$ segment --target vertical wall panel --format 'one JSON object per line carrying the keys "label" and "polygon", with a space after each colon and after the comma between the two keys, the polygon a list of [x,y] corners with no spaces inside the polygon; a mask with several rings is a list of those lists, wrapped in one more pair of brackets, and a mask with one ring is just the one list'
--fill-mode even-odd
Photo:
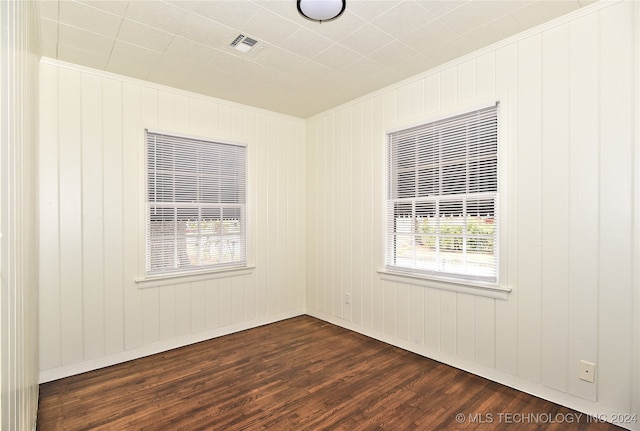
{"label": "vertical wall panel", "polygon": [[519,42],[518,71],[518,94],[517,117],[518,136],[517,140],[518,162],[516,168],[519,198],[517,203],[518,221],[517,239],[518,269],[516,290],[518,288],[518,339],[525,341],[518,343],[518,375],[529,381],[540,382],[541,336],[540,332],[541,318],[540,310],[541,294],[541,200],[541,133],[542,129],[541,116],[541,37],[537,35]]}
{"label": "vertical wall panel", "polygon": [[405,283],[398,283],[396,293],[396,316],[397,321],[396,330],[396,336],[403,340],[410,341],[411,310],[410,297],[410,285]]}
{"label": "vertical wall panel", "polygon": [[[568,370],[577,370],[580,360],[597,363],[597,330],[599,261],[598,257],[599,201],[599,112],[599,93],[593,90],[599,88],[599,16],[594,13],[570,23],[570,123],[570,185],[569,290],[569,349]],[[595,401],[597,397],[596,386],[573,377],[569,382],[569,393]]]}
{"label": "vertical wall panel", "polygon": [[397,294],[398,286],[395,282],[389,281],[382,281],[382,295],[383,321],[384,333],[390,336],[396,336],[397,330],[396,326],[398,325],[397,318]]}
{"label": "vertical wall panel", "polygon": [[220,310],[219,303],[220,305],[219,289],[220,279],[211,279],[205,281],[205,321],[206,329],[210,330],[220,327]]}
{"label": "vertical wall panel", "polygon": [[288,155],[286,138],[287,136],[287,123],[280,118],[277,122],[277,147],[276,149],[278,157],[277,168],[277,179],[275,183],[276,191],[275,195],[277,208],[276,214],[277,220],[277,251],[275,254],[275,269],[278,275],[277,279],[278,291],[278,299],[277,311],[281,312],[285,310],[287,305],[287,294],[289,287],[289,279],[287,269],[287,238],[289,231],[288,226],[287,201],[288,196],[287,177],[287,161]]}
{"label": "vertical wall panel", "polygon": [[183,336],[191,333],[191,283],[182,283],[175,286],[174,298],[175,320],[175,336]]}
{"label": "vertical wall panel", "polygon": [[[385,199],[385,193],[382,185],[383,181],[380,176],[384,169],[385,163],[383,159],[384,149],[384,132],[383,125],[387,125],[394,113],[389,113],[389,118],[384,118],[384,108],[383,97],[378,96],[373,99],[373,106],[371,128],[371,160],[372,180],[371,233],[372,241],[370,253],[374,270],[379,269],[380,263],[384,261],[382,219],[383,200]],[[382,280],[375,274],[372,278],[372,325],[373,329],[381,331],[383,327],[382,319],[384,307]]]}
{"label": "vertical wall panel", "polygon": [[82,210],[81,119],[81,98],[80,75],[77,71],[60,70],[58,83],[60,95],[65,95],[58,100],[59,122],[59,150],[68,156],[59,158],[59,179],[60,243],[60,296],[61,312],[59,317],[61,322],[61,363],[66,365],[83,360],[84,346],[77,341],[83,339],[82,245]]}
{"label": "vertical wall panel", "polygon": [[93,157],[92,154],[103,154],[102,108],[101,104],[92,109],[95,100],[100,100],[102,93],[102,84],[100,79],[94,76],[83,75],[81,80],[82,106],[81,142],[82,210],[82,261],[84,357],[89,358],[104,356],[104,317],[103,252],[103,167],[101,157]]}
{"label": "vertical wall panel", "polygon": [[599,346],[598,401],[621,411],[630,411],[631,380],[629,374],[632,364],[632,330],[633,322],[631,301],[620,302],[621,298],[633,297],[633,245],[631,232],[633,232],[633,159],[634,119],[638,122],[638,114],[633,115],[634,98],[629,85],[634,79],[633,69],[634,65],[633,53],[637,53],[640,47],[633,47],[633,28],[634,4],[627,2],[616,8],[604,9],[601,14],[600,77],[600,117],[601,121],[600,136],[600,250],[600,286],[598,298]]}
{"label": "vertical wall panel", "polygon": [[427,288],[425,291],[425,323],[425,346],[435,350],[440,350],[440,317],[441,311],[439,290]]}
{"label": "vertical wall panel", "polygon": [[455,325],[456,329],[456,333],[455,338],[457,355],[461,358],[470,361],[475,361],[476,339],[476,330],[475,326],[476,320],[476,307],[475,298],[470,295],[458,293],[456,296],[456,306],[455,313],[456,321]]}
{"label": "vertical wall panel", "polygon": [[570,93],[565,89],[569,88],[569,26],[565,25],[543,33],[543,47],[542,72],[543,90],[542,123],[544,124],[542,138],[542,298],[542,368],[542,383],[561,391],[567,391],[568,369],[564,364],[568,355],[569,325],[567,310],[569,306],[569,215],[570,177],[567,169],[570,155],[569,149],[570,135],[569,125]]}
{"label": "vertical wall panel", "polygon": [[373,102],[369,100],[362,103],[362,121],[361,125],[362,137],[362,151],[361,155],[362,173],[362,212],[363,216],[361,220],[362,226],[362,257],[363,261],[362,270],[362,325],[370,329],[373,325],[372,317],[373,307],[373,294],[376,264],[373,252],[373,236],[376,232],[372,223],[373,205],[373,189],[375,185],[372,165],[374,148],[376,144],[373,131]]}
{"label": "vertical wall panel", "polygon": [[425,344],[425,289],[420,286],[411,286],[410,293],[410,341],[417,345],[421,345]]}
{"label": "vertical wall panel", "polygon": [[[508,215],[506,235],[508,258],[500,263],[507,268],[501,268],[501,277],[506,276],[505,285],[513,290],[509,294],[508,301],[496,301],[496,338],[495,353],[496,369],[513,376],[517,373],[517,348],[518,344],[517,319],[519,289],[516,283],[517,278],[518,256],[515,251],[518,243],[517,229],[518,225],[518,214],[517,210],[518,198],[518,187],[517,174],[512,166],[516,164],[518,159],[517,142],[517,116],[515,108],[518,102],[517,84],[518,70],[518,45],[514,43],[496,50],[496,96],[501,98],[500,117],[505,124],[502,129],[506,134],[499,143],[502,147],[507,146],[507,160],[502,160],[500,164],[501,169],[508,172],[500,178],[506,178],[508,182],[504,191],[507,195],[507,210],[502,212]],[[503,193],[501,204],[505,205]],[[501,241],[505,241],[504,234]]]}
{"label": "vertical wall panel", "polygon": [[206,310],[205,306],[206,302],[206,281],[191,282],[191,294],[190,298],[191,302],[191,322],[190,324],[192,333],[196,333],[204,331],[206,328]]}
{"label": "vertical wall panel", "polygon": [[363,245],[363,221],[365,217],[363,210],[362,199],[364,182],[362,173],[363,169],[363,164],[361,160],[363,143],[361,130],[362,118],[362,110],[361,106],[355,106],[352,111],[351,119],[352,123],[350,140],[352,149],[350,164],[351,176],[351,187],[350,198],[347,200],[351,210],[350,230],[352,249],[352,260],[351,264],[352,268],[351,274],[352,278],[351,286],[352,320],[357,323],[362,323],[362,293],[363,285],[362,281],[363,257],[364,250]]}
{"label": "vertical wall panel", "polygon": [[[103,180],[104,188],[103,192],[104,224],[104,275],[105,297],[104,301],[105,329],[105,355],[114,354],[124,350],[124,308],[123,295],[124,265],[122,253],[123,247],[123,191],[124,187],[122,169],[123,146],[122,141],[122,83],[115,80],[105,79],[103,83],[102,103],[104,143],[103,148]],[[41,369],[47,369],[54,368],[41,365]]]}
{"label": "vertical wall panel", "polygon": [[457,66],[457,99],[456,103],[460,104],[464,104],[474,100],[475,96],[476,67],[475,60],[469,60]]}
{"label": "vertical wall panel", "polygon": [[352,320],[352,304],[347,304],[345,300],[345,293],[352,295],[352,277],[353,267],[352,263],[353,249],[353,245],[351,241],[351,231],[354,226],[351,223],[351,195],[348,193],[344,193],[344,190],[350,190],[352,182],[352,142],[351,138],[353,125],[351,108],[342,112],[342,131],[341,136],[342,146],[342,154],[339,160],[341,164],[340,199],[337,206],[342,209],[341,213],[342,221],[339,222],[339,229],[342,245],[340,248],[344,251],[341,261],[341,282],[342,290],[339,299],[341,301],[343,310],[342,315],[343,319],[348,320]]}
{"label": "vertical wall panel", "polygon": [[456,328],[457,317],[456,313],[457,309],[457,293],[443,290],[438,292],[439,302],[439,320],[438,324],[439,332],[439,346],[441,351],[449,355],[457,355],[457,326]]}
{"label": "vertical wall panel", "polygon": [[[249,263],[263,262],[267,262],[269,251],[269,229],[267,180],[269,174],[269,170],[266,163],[268,151],[266,143],[266,119],[264,115],[258,114],[256,118],[256,139],[248,149],[250,157],[256,159],[255,163],[256,187],[254,192],[256,196],[256,205],[252,213],[254,218],[256,218],[256,230],[248,241],[253,241],[253,248],[255,251],[255,261]],[[267,314],[268,265],[256,266],[255,273],[257,286],[256,289],[256,312],[257,316],[263,316]]]}
{"label": "vertical wall panel", "polygon": [[424,116],[425,106],[425,81],[422,79],[414,82],[410,85],[410,114],[411,118],[421,117]]}
{"label": "vertical wall panel", "polygon": [[[50,368],[59,367],[61,363],[61,328],[59,323],[60,309],[60,288],[59,241],[59,183],[57,179],[59,170],[58,153],[58,115],[43,115],[46,110],[42,109],[43,113],[40,117],[40,142],[38,166],[39,170],[39,233],[40,237],[39,252],[39,284],[40,288],[39,303],[39,320],[40,354],[39,361],[42,367]],[[49,72],[40,76],[40,94],[41,108],[45,106],[56,106],[58,97],[58,74],[56,68],[50,68]],[[51,67],[43,64],[42,68]]]}
{"label": "vertical wall panel", "polygon": [[140,224],[138,211],[140,207],[137,193],[139,185],[139,164],[138,157],[144,134],[140,122],[140,87],[134,84],[124,83],[123,87],[122,164],[123,187],[130,192],[123,193],[122,205],[123,213],[123,248],[121,252],[123,257],[124,321],[124,340],[125,350],[141,347],[143,343],[142,310],[142,292],[137,287],[134,280],[138,273],[138,228]]}
{"label": "vertical wall panel", "polygon": [[487,367],[493,368],[495,364],[495,306],[496,300],[491,298],[475,297],[475,359],[477,363]]}
{"label": "vertical wall panel", "polygon": [[495,83],[496,79],[495,75],[496,61],[496,57],[495,52],[491,52],[478,57],[475,61],[475,97],[478,98],[492,97],[496,94],[495,87]]}

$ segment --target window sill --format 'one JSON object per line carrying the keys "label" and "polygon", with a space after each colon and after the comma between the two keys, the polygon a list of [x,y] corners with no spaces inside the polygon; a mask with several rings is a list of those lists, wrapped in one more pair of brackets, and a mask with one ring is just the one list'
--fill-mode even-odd
{"label": "window sill", "polygon": [[139,288],[157,287],[167,285],[186,283],[222,278],[247,275],[252,273],[256,266],[242,266],[240,267],[233,267],[221,269],[196,272],[191,272],[166,274],[136,278],[135,281]]}
{"label": "window sill", "polygon": [[446,278],[428,277],[421,274],[392,271],[385,269],[380,269],[376,271],[380,274],[382,280],[386,280],[396,282],[438,289],[497,299],[506,300],[511,289],[502,287],[496,285],[479,282],[456,280]]}

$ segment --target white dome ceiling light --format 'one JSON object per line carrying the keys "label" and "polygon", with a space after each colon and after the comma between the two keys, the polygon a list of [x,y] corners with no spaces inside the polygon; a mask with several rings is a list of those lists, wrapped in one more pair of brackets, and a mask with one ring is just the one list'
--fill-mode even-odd
{"label": "white dome ceiling light", "polygon": [[319,22],[329,21],[338,18],[344,11],[346,7],[346,0],[297,0],[297,7],[300,14],[307,19]]}

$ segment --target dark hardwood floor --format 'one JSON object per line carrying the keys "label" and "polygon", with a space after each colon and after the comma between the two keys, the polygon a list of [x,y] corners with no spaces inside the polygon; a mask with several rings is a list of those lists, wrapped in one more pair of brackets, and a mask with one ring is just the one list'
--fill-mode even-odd
{"label": "dark hardwood floor", "polygon": [[40,385],[38,430],[277,430],[513,430],[621,430],[613,425],[595,421],[585,415],[316,319],[302,316],[133,361]]}

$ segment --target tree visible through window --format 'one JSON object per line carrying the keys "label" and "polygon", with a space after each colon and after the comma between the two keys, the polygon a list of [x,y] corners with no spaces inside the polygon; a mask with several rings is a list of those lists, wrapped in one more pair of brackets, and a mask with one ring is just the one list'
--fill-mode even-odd
{"label": "tree visible through window", "polygon": [[146,272],[151,275],[220,267],[244,265],[246,261],[245,242],[246,180],[246,147],[239,145],[221,143],[148,131],[146,135],[147,153],[147,229]]}
{"label": "tree visible through window", "polygon": [[497,283],[498,244],[497,204],[498,200],[497,162],[498,158],[497,105],[388,134],[387,139],[387,202],[386,265],[389,269],[425,274]]}

